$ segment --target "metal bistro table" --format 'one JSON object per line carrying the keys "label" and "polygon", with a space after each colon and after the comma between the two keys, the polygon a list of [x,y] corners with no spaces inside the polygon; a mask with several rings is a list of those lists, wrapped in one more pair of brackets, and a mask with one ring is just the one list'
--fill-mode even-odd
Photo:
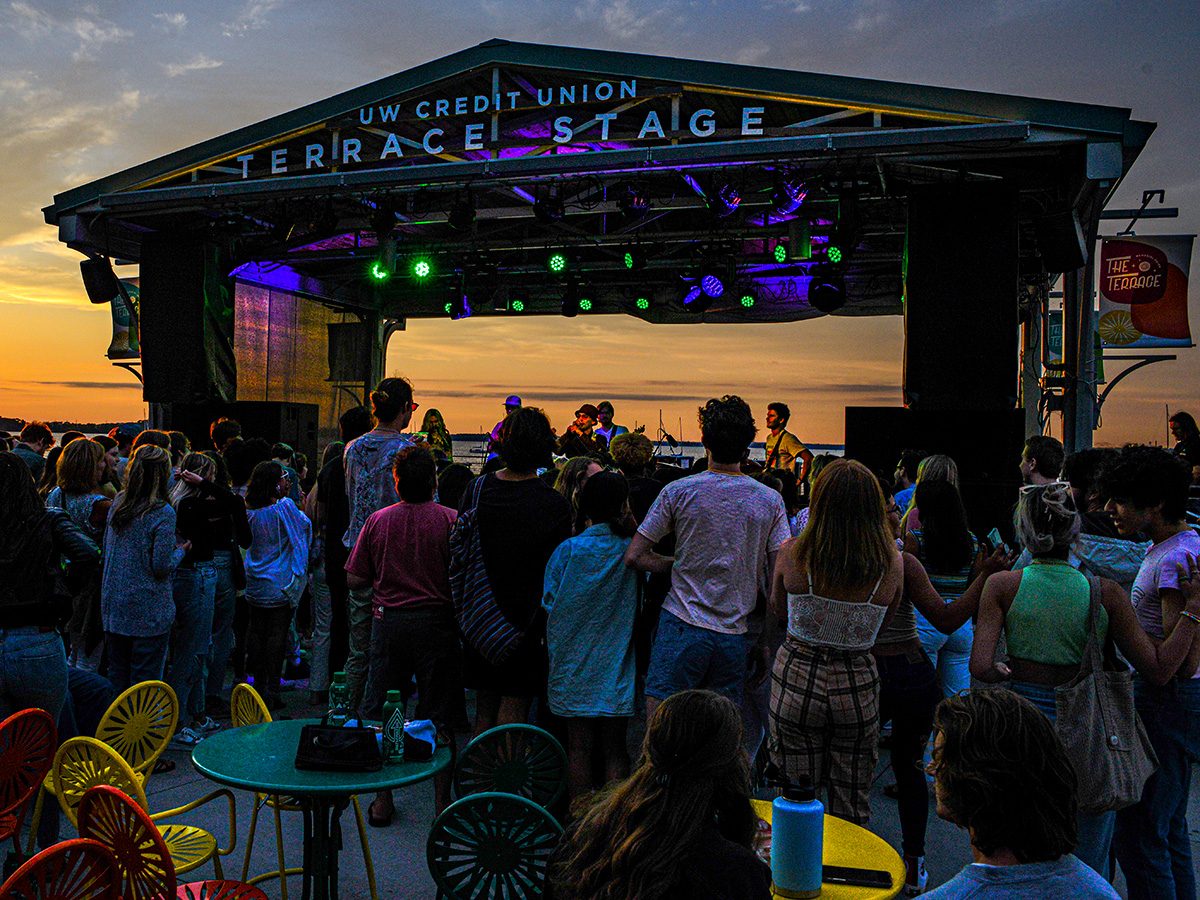
{"label": "metal bistro table", "polygon": [[450,764],[450,750],[440,747],[430,761],[385,765],[377,772],[341,772],[300,770],[294,765],[302,727],[319,719],[277,721],[243,726],[216,733],[197,745],[191,754],[194,767],[201,775],[225,786],[295,798],[302,805],[304,826],[303,879],[303,899],[309,900],[311,890],[314,900],[338,898],[338,853],[341,848],[340,812],[347,806],[352,795],[369,794],[426,780]]}

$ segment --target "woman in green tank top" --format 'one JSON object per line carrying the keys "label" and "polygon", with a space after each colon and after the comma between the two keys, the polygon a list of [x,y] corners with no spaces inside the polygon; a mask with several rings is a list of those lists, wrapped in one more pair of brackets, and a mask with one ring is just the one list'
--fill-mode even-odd
{"label": "woman in green tank top", "polygon": [[[984,682],[1003,683],[1030,700],[1050,718],[1055,719],[1055,689],[1076,677],[1087,638],[1090,602],[1090,581],[1067,563],[1068,552],[1080,534],[1080,520],[1067,483],[1057,482],[1023,487],[1014,518],[1018,540],[1034,559],[1026,569],[999,573],[988,579],[981,597],[970,661],[971,675]],[[1112,580],[1100,578],[1099,637],[1107,643],[1109,636],[1132,665],[1148,680],[1161,685],[1177,670],[1196,636],[1198,623],[1189,619],[1181,635],[1178,628],[1168,640],[1156,645],[1141,628],[1127,593]],[[1081,817],[1077,857],[1106,877],[1114,819],[1113,812]],[[1008,663],[995,659],[1001,632],[1007,637]],[[1200,584],[1189,599],[1187,609],[1200,617]]]}

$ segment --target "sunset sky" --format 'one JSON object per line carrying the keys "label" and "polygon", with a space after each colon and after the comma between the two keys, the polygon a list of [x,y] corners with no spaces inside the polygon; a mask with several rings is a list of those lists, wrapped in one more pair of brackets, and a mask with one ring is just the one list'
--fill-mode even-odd
{"label": "sunset sky", "polygon": [[[1158,129],[1111,206],[1138,206],[1143,189],[1163,188],[1179,219],[1145,221],[1137,233],[1195,233],[1200,219],[1200,91],[1200,22],[1194,2],[1119,3],[1048,0],[933,1],[929,0],[656,0],[396,2],[262,0],[41,2],[18,0],[0,8],[0,416],[91,421],[143,419],[145,411],[137,381],[104,358],[110,332],[108,308],[89,306],[79,275],[79,255],[60,244],[40,212],[56,193],[203,140],[494,38],[747,64],[1130,107],[1134,118],[1158,122]],[[660,407],[668,430],[696,439],[695,407],[710,395],[736,391],[753,403],[761,425],[766,403],[780,398],[792,405],[794,430],[811,442],[841,443],[845,405],[899,405],[903,339],[901,318],[824,319],[783,325],[655,326],[627,317],[552,319],[416,320],[390,342],[388,372],[410,376],[423,407],[439,406],[455,432],[491,428],[509,392],[546,407],[561,430],[580,401],[612,400],[621,423],[657,425]],[[1166,440],[1164,407],[1200,412],[1200,355],[1182,349],[1179,361],[1151,366],[1121,382],[1104,408],[1097,444]],[[1198,290],[1191,291],[1193,329],[1200,328]],[[1125,223],[1106,223],[1104,233],[1116,233]]]}

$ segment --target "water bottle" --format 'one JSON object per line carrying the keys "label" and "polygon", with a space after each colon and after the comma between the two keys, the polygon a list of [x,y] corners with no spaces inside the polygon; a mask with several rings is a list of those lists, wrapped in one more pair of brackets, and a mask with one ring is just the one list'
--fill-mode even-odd
{"label": "water bottle", "polygon": [[397,690],[388,690],[382,716],[383,729],[382,754],[384,763],[393,764],[403,762],[404,739],[404,703],[401,692]]}
{"label": "water bottle", "polygon": [[774,893],[785,898],[812,898],[820,896],[822,881],[824,810],[810,781],[805,778],[799,784],[786,786],[782,795],[773,801],[772,824],[771,867]]}
{"label": "water bottle", "polygon": [[328,696],[329,706],[327,720],[328,724],[340,727],[345,725],[349,715],[346,705],[347,699],[347,692],[346,679],[344,671],[334,673],[329,687]]}

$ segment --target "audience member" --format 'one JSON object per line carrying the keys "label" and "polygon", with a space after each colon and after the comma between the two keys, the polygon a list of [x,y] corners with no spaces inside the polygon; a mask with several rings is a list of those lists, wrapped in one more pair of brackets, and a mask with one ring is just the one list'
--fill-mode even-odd
{"label": "audience member", "polygon": [[256,688],[270,710],[283,705],[279,695],[281,677],[287,651],[289,628],[294,610],[306,585],[311,528],[308,518],[287,496],[290,486],[280,464],[272,460],[257,464],[249,484],[245,500],[251,538],[245,557],[245,598],[249,608],[248,657]]}
{"label": "audience member", "polygon": [[223,455],[231,443],[241,437],[242,431],[240,424],[234,420],[226,417],[222,417],[214,421],[210,429],[210,436],[214,449]]}
{"label": "audience member", "polygon": [[1020,462],[1020,468],[1023,484],[1043,485],[1057,480],[1061,475],[1064,459],[1064,449],[1062,443],[1055,438],[1045,435],[1035,435],[1028,438],[1024,446]]}
{"label": "audience member", "polygon": [[438,479],[438,488],[437,492],[438,502],[451,509],[457,510],[461,504],[463,493],[475,476],[467,465],[452,463],[441,470]]}
{"label": "audience member", "polygon": [[[393,464],[395,485],[400,501],[368,516],[345,567],[350,590],[371,590],[374,603],[370,675],[364,707],[366,717],[380,719],[388,690],[399,690],[407,703],[415,677],[417,693],[416,718],[433,720],[443,741],[454,751],[454,725],[466,719],[461,680],[461,654],[449,583],[449,538],[457,513],[435,502],[436,464],[431,451],[425,445],[414,445],[396,452]],[[378,827],[389,825],[395,810],[390,789],[378,792],[367,813],[370,823]],[[451,771],[445,770],[434,776],[435,811],[439,813],[450,803]]]}
{"label": "audience member", "polygon": [[184,433],[180,431],[167,431],[170,442],[170,450],[172,463],[172,467],[177,469],[180,465],[185,455],[191,451],[190,441]]}
{"label": "audience member", "polygon": [[1180,630],[1190,645],[1185,661],[1166,670],[1166,682],[1139,668],[1134,685],[1136,706],[1158,758],[1159,767],[1147,782],[1140,802],[1118,813],[1116,854],[1127,881],[1130,900],[1195,896],[1196,891],[1187,813],[1193,762],[1200,760],[1200,737],[1194,724],[1200,721],[1200,682],[1196,677],[1200,654],[1200,642],[1195,640],[1195,611],[1187,593],[1197,590],[1190,559],[1200,555],[1200,536],[1185,522],[1189,477],[1186,461],[1158,447],[1125,447],[1100,476],[1100,492],[1109,498],[1106,508],[1123,538],[1144,533],[1152,543],[1133,584],[1132,597],[1139,624],[1159,646],[1160,658]]}
{"label": "audience member", "polygon": [[30,473],[34,484],[40,485],[45,465],[44,455],[54,445],[54,438],[48,426],[40,422],[30,422],[23,427],[18,441],[12,452],[24,462]]}
{"label": "audience member", "polygon": [[1070,853],[1077,845],[1076,774],[1052,725],[1028,700],[1006,690],[969,691],[943,700],[935,713],[936,736],[930,772],[934,776],[938,816],[968,831],[974,863],[961,870],[954,878],[926,895],[931,900],[1027,900],[1117,900],[1117,892],[1100,876]]}
{"label": "audience member", "polygon": [[[572,801],[602,783],[629,776],[630,761],[626,747],[626,726],[634,711],[636,669],[632,639],[639,592],[637,574],[624,566],[624,555],[634,531],[628,503],[629,491],[624,478],[617,473],[601,472],[593,475],[579,492],[579,515],[584,526],[576,536],[558,546],[546,567],[542,605],[547,613],[546,636],[549,659],[547,702],[553,714],[567,719],[568,788]],[[593,759],[599,757],[603,778],[598,784],[593,775]],[[658,571],[669,572],[671,560],[660,558]],[[595,652],[603,644],[604,653]]]}
{"label": "audience member", "polygon": [[688,690],[666,698],[649,720],[638,767],[631,777],[602,793],[592,808],[580,811],[580,818],[562,839],[550,864],[550,893],[560,900],[665,900],[676,896],[698,900],[769,900],[771,892],[770,870],[751,849],[758,822],[750,802],[748,766],[743,754],[740,718],[737,708],[728,698],[708,691]]}
{"label": "audience member", "polygon": [[580,530],[578,494],[589,478],[603,470],[603,466],[594,458],[589,456],[576,456],[568,459],[559,471],[553,488],[568,501],[571,510],[573,534]]}
{"label": "audience member", "polygon": [[175,617],[172,587],[173,572],[191,547],[188,542],[176,539],[176,513],[168,499],[169,453],[164,447],[146,444],[137,448],[128,466],[126,489],[117,497],[110,511],[104,542],[104,564],[101,604],[110,681],[118,692],[143,681],[162,679],[171,627]]}
{"label": "audience member", "polygon": [[907,511],[913,494],[915,490],[915,484],[919,474],[920,463],[928,454],[922,451],[909,449],[902,451],[900,459],[896,466],[893,476],[897,490],[895,496],[902,517]]}

